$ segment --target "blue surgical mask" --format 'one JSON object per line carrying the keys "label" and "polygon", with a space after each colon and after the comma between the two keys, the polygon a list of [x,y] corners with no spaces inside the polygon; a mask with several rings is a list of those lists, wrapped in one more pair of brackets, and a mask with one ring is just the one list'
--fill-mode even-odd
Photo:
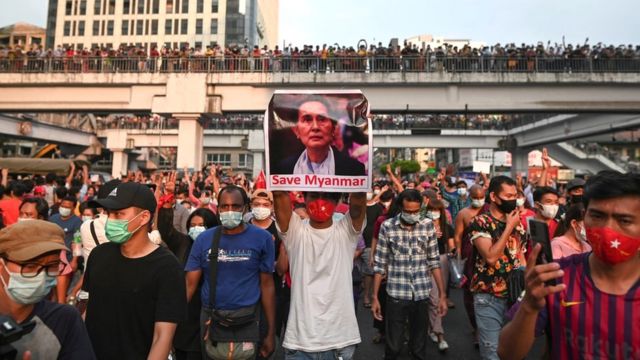
{"label": "blue surgical mask", "polygon": [[402,220],[406,223],[412,225],[418,222],[420,218],[420,215],[418,214],[411,214],[404,212],[402,212],[401,215]]}
{"label": "blue surgical mask", "polygon": [[198,236],[207,229],[203,226],[194,226],[189,229],[188,234],[191,238],[195,241]]}
{"label": "blue surgical mask", "polygon": [[229,211],[225,212],[221,212],[219,215],[222,226],[228,229],[232,229],[238,227],[242,222],[243,213],[235,211]]}
{"label": "blue surgical mask", "polygon": [[42,271],[36,276],[32,278],[27,278],[18,273],[11,273],[3,263],[3,265],[6,271],[9,275],[9,282],[5,283],[4,278],[0,275],[0,279],[4,285],[7,296],[15,302],[23,305],[34,304],[39,302],[47,296],[56,284],[56,278],[47,275],[45,270]]}

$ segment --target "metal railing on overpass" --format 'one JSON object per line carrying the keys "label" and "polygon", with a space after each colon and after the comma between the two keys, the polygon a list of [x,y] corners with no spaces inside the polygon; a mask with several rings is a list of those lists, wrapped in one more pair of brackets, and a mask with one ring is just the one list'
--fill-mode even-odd
{"label": "metal railing on overpass", "polygon": [[366,73],[413,72],[500,73],[640,73],[640,58],[594,58],[590,57],[580,58],[511,56],[502,57],[486,56],[464,57],[412,56],[370,56],[300,57],[216,57],[196,56],[174,57],[116,56],[92,57],[84,56],[62,57],[34,57],[0,58],[0,73],[250,73],[326,73],[343,72]]}

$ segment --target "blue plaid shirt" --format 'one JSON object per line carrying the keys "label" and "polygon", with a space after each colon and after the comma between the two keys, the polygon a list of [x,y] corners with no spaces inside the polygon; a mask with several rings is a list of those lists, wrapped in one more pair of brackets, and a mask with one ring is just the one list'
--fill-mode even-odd
{"label": "blue plaid shirt", "polygon": [[374,270],[378,274],[387,274],[387,294],[396,299],[417,301],[427,299],[432,288],[432,281],[431,270],[435,269],[440,267],[437,240],[433,223],[430,219],[424,219],[415,224],[412,228],[401,224],[400,215],[385,221],[381,226],[378,238],[378,243],[376,248]]}

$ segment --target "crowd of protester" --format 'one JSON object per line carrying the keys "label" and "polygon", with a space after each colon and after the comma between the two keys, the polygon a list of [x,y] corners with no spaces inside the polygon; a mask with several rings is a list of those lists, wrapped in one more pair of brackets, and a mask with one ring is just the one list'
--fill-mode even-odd
{"label": "crowd of protester", "polygon": [[[376,343],[384,343],[384,359],[396,359],[407,344],[414,359],[425,359],[429,340],[443,353],[450,349],[447,338],[467,335],[447,332],[442,321],[454,306],[448,294],[463,290],[465,311],[482,359],[524,359],[536,336],[546,333],[551,358],[636,358],[640,351],[640,291],[640,179],[637,174],[606,172],[561,184],[551,176],[549,154],[543,149],[541,174],[535,178],[479,175],[474,179],[457,178],[454,166],[443,167],[436,175],[419,174],[400,176],[389,165],[367,193],[268,192],[263,173],[254,179],[213,164],[196,171],[133,172],[106,183],[90,180],[88,168],[71,168],[67,176],[14,174],[2,168],[0,190],[0,278],[0,310],[22,325],[36,318],[35,336],[26,336],[12,343],[20,356],[30,351],[32,358],[91,359],[141,358],[166,359],[171,351],[177,359],[268,358],[280,344],[287,359],[326,358],[352,359],[361,338],[354,305],[371,309]],[[547,254],[529,230],[532,219],[545,226],[550,248]],[[591,335],[607,341],[599,346]]]}
{"label": "crowd of protester", "polygon": [[216,45],[201,47],[183,46],[179,48],[153,47],[148,50],[136,45],[122,45],[117,48],[87,48],[59,47],[46,49],[36,45],[23,49],[19,46],[11,47],[0,47],[0,72],[312,72],[316,73],[337,72],[548,72],[640,72],[640,45],[580,44],[519,44],[513,43],[479,47],[445,44],[435,47],[413,44],[406,42],[402,45],[381,44],[367,46],[311,45],[264,48],[234,45],[223,47]]}

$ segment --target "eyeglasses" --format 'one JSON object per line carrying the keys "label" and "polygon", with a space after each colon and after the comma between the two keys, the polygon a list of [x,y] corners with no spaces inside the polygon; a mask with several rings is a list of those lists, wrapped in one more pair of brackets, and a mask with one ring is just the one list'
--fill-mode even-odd
{"label": "eyeglasses", "polygon": [[64,268],[64,264],[58,261],[46,264],[32,263],[21,263],[9,260],[7,260],[21,266],[20,273],[22,277],[27,278],[32,278],[36,277],[44,270],[48,276],[55,277],[59,275]]}

